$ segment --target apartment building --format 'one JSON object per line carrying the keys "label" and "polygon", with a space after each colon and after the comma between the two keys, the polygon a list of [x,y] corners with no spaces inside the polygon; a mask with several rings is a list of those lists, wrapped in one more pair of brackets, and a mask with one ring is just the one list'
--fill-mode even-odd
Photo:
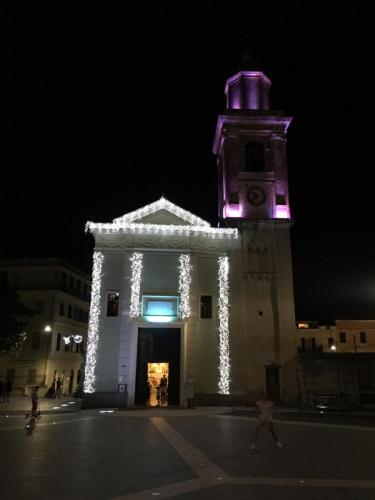
{"label": "apartment building", "polygon": [[82,381],[84,355],[86,343],[90,293],[90,277],[79,269],[59,259],[26,259],[0,260],[0,279],[7,282],[12,289],[16,291],[23,303],[35,313],[26,329],[27,337],[19,355],[0,355],[0,376],[11,378],[13,385],[13,389],[24,394],[29,394],[32,387],[36,385],[41,387],[41,396],[59,377],[62,383],[62,394],[73,394]]}

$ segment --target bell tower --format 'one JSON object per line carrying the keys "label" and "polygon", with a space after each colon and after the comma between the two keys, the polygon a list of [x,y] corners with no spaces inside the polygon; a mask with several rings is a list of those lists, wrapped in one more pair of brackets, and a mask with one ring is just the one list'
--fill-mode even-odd
{"label": "bell tower", "polygon": [[214,154],[217,155],[219,176],[219,219],[250,219],[257,220],[290,219],[287,172],[286,145],[286,133],[292,118],[286,117],[282,112],[270,110],[270,92],[271,82],[262,71],[240,71],[226,81],[225,91],[227,102],[227,109],[218,119],[213,149]]}
{"label": "bell tower", "polygon": [[249,404],[257,399],[262,391],[266,391],[271,398],[286,401],[294,401],[296,396],[296,350],[294,301],[290,236],[291,224],[287,173],[286,134],[292,118],[284,116],[283,112],[270,109],[270,94],[271,80],[261,71],[246,70],[239,72],[227,80],[225,87],[226,109],[218,118],[213,147],[213,152],[217,156],[218,174],[218,214],[221,225],[238,228],[240,236],[229,255],[230,275],[230,316],[229,320],[231,371],[230,393],[245,398]]}

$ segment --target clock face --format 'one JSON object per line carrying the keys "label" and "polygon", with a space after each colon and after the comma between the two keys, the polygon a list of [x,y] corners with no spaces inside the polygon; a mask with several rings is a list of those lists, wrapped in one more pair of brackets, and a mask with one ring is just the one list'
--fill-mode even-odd
{"label": "clock face", "polygon": [[266,194],[264,190],[261,187],[257,186],[253,186],[248,190],[247,194],[247,198],[250,204],[254,206],[259,206],[263,204],[266,200]]}

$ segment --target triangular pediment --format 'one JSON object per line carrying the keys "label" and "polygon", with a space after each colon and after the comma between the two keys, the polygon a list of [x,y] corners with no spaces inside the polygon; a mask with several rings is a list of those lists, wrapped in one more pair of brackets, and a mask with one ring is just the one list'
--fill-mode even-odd
{"label": "triangular pediment", "polygon": [[200,218],[176,205],[161,197],[159,200],[113,220],[114,224],[130,223],[143,224],[177,225],[192,226],[202,226],[207,227],[211,226],[208,222]]}

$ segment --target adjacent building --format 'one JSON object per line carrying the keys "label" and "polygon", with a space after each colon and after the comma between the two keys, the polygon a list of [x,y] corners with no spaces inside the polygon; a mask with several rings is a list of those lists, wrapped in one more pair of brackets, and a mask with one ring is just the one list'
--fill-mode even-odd
{"label": "adjacent building", "polygon": [[324,396],[335,398],[339,397],[349,405],[375,404],[375,320],[336,320],[330,325],[321,325],[316,321],[297,322],[298,372],[299,391],[303,405],[312,406]]}
{"label": "adjacent building", "polygon": [[26,259],[0,260],[0,270],[1,280],[6,281],[11,288],[16,291],[23,303],[35,313],[27,327],[27,338],[18,356],[0,355],[0,375],[12,379],[13,389],[27,395],[33,386],[41,386],[41,394],[59,378],[62,382],[62,393],[73,394],[82,381],[83,371],[83,355],[86,344],[90,291],[90,276],[65,262],[57,259]]}
{"label": "adjacent building", "polygon": [[226,81],[227,108],[218,118],[213,148],[218,167],[218,204],[219,226],[215,228],[198,216],[163,198],[105,223],[87,222],[87,229],[95,238],[91,302],[84,390],[84,406],[114,406],[120,393],[126,394],[128,405],[145,404],[147,380],[152,384],[152,402],[161,379],[168,380],[168,404],[185,405],[185,382],[194,383],[195,401],[208,404],[220,402],[252,402],[265,390],[272,397],[288,402],[295,400],[297,393],[295,324],[290,237],[291,224],[287,175],[286,136],[291,118],[270,108],[270,81],[261,71],[241,71]]}

